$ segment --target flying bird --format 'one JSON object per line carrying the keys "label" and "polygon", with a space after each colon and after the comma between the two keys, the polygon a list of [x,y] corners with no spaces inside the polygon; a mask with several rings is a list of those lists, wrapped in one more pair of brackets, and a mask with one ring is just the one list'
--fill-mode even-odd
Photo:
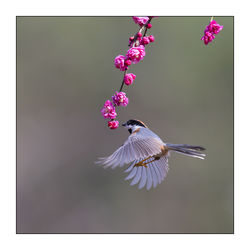
{"label": "flying bird", "polygon": [[163,181],[167,174],[169,168],[168,165],[168,157],[170,156],[170,152],[175,152],[204,160],[205,154],[201,152],[206,149],[200,146],[194,146],[186,144],[178,144],[164,143],[158,135],[153,132],[140,120],[130,120],[121,125],[127,128],[130,134],[128,138],[123,145],[116,150],[112,155],[99,159],[98,164],[102,164],[106,168],[110,167],[113,169],[118,166],[122,167],[124,165],[132,162],[132,164],[124,171],[130,174],[124,179],[127,180],[133,179],[130,185],[140,184],[138,185],[139,189],[145,187],[148,191],[152,186],[155,187]]}

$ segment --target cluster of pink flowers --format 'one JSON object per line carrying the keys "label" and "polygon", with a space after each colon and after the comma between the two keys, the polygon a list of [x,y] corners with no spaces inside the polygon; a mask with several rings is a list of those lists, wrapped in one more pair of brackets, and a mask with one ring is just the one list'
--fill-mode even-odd
{"label": "cluster of pink flowers", "polygon": [[106,119],[110,119],[112,120],[108,122],[108,126],[110,129],[114,129],[118,127],[119,126],[119,122],[114,120],[117,116],[117,114],[115,110],[115,106],[127,106],[129,102],[129,100],[126,96],[126,93],[122,92],[117,92],[117,90],[114,96],[112,96],[112,98],[113,104],[110,100],[106,100],[102,109],[101,108],[101,112],[104,118]]}
{"label": "cluster of pink flowers", "polygon": [[124,79],[124,83],[129,86],[130,85],[132,84],[136,77],[136,75],[132,73],[128,73],[130,74],[125,74]]}
{"label": "cluster of pink flowers", "polygon": [[214,35],[218,34],[223,28],[224,27],[220,25],[214,20],[212,20],[209,24],[204,31],[204,36],[200,39],[203,40],[205,45],[206,45],[210,42],[212,42],[215,37]]}
{"label": "cluster of pink flowers", "polygon": [[111,120],[113,121],[109,121],[108,123],[108,127],[111,129],[116,129],[119,125],[119,121]]}
{"label": "cluster of pink flowers", "polygon": [[144,56],[146,55],[145,51],[145,47],[142,45],[141,45],[137,47],[132,47],[127,51],[127,55],[126,53],[127,58],[131,60],[133,64],[139,63],[142,59],[143,61]]}
{"label": "cluster of pink flowers", "polygon": [[122,92],[117,92],[116,90],[116,94],[113,96],[112,97],[113,103],[117,106],[127,106],[129,102],[128,98],[126,97],[126,93]]}
{"label": "cluster of pink flowers", "polygon": [[102,113],[104,118],[107,119],[107,118],[114,119],[116,118],[117,114],[115,110],[115,108],[110,100],[107,100],[104,104],[103,108],[101,110]]}
{"label": "cluster of pink flowers", "polygon": [[[132,62],[128,60],[126,60],[126,57],[122,55],[119,55],[115,58],[114,63],[116,68],[120,69],[120,71],[124,71],[128,69],[128,67],[131,63]],[[127,64],[128,62],[129,61],[130,64]]]}
{"label": "cluster of pink flowers", "polygon": [[[136,77],[136,75],[132,73],[127,73],[128,68],[132,64],[136,64],[143,60],[146,54],[145,50],[145,46],[152,42],[156,39],[152,35],[146,36],[147,29],[149,29],[153,26],[150,22],[153,17],[140,17],[132,16],[134,22],[140,26],[139,32],[138,32],[133,36],[129,38],[129,48],[126,54],[126,56],[122,55],[115,56],[114,63],[115,67],[121,71],[124,71],[124,75],[121,87],[119,92],[116,91],[112,98],[112,102],[109,100],[106,101],[101,111],[102,114],[105,119],[112,119],[108,123],[108,127],[113,130],[119,126],[119,122],[114,120],[117,116],[115,108],[117,106],[127,106],[130,100],[126,97],[126,93],[121,91],[125,83],[128,86],[132,84]],[[141,33],[144,31],[144,34]]]}
{"label": "cluster of pink flowers", "polygon": [[134,16],[132,17],[135,23],[140,25],[141,26],[145,25],[149,20],[149,17],[140,17]]}

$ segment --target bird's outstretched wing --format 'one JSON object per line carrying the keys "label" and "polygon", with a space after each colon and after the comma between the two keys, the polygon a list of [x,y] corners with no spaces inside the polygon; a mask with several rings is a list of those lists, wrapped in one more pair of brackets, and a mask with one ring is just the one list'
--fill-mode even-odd
{"label": "bird's outstretched wing", "polygon": [[168,167],[168,155],[164,155],[166,156],[162,157],[158,160],[152,161],[153,158],[149,159],[145,161],[146,166],[134,166],[140,161],[144,159],[140,159],[133,162],[130,167],[125,170],[124,172],[128,173],[129,171],[129,175],[124,179],[127,180],[133,179],[132,180],[130,185],[134,185],[138,183],[139,183],[138,187],[139,189],[144,188],[145,184],[148,191],[153,185],[154,188],[163,181],[167,174],[169,168]]}
{"label": "bird's outstretched wing", "polygon": [[101,157],[97,163],[104,165],[105,168],[112,166],[112,168],[116,168],[118,166],[122,166],[125,164],[132,162],[136,160],[142,159],[161,153],[161,148],[164,144],[158,136],[156,137],[154,133],[149,130],[145,128],[141,128],[138,132],[131,134],[128,138],[126,142],[111,155],[108,157],[102,158]]}

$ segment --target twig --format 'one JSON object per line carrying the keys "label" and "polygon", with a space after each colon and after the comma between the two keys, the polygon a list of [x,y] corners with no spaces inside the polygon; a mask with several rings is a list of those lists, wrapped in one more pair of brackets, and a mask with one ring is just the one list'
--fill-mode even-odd
{"label": "twig", "polygon": [[143,36],[144,37],[145,36],[148,29],[147,26],[151,21],[152,19],[152,17],[149,17],[149,19],[147,23],[145,24],[146,28],[144,33]]}
{"label": "twig", "polygon": [[[134,35],[134,38],[128,46],[131,46],[132,43],[132,47],[134,46],[137,41],[138,35],[138,33],[141,33],[145,27],[144,35],[143,33],[142,39],[146,34],[148,29],[147,26],[151,21],[152,19],[152,17],[149,17],[149,19],[147,23],[140,28],[138,32]],[[123,88],[124,84],[124,78],[128,70],[128,69],[124,71],[123,79],[122,82],[119,92],[121,92]]]}
{"label": "twig", "polygon": [[[152,19],[152,17],[149,17],[149,19],[146,24],[141,27],[140,28],[138,32],[134,35],[134,39],[130,42],[128,46],[130,47],[134,47],[135,43],[137,45],[136,43],[139,43],[139,40],[137,40],[138,36],[138,33],[142,33],[144,29],[144,33],[142,37],[143,38],[146,34],[148,29],[147,26],[151,21]],[[128,70],[127,68],[124,72],[123,78],[120,89],[119,88],[119,92],[121,92],[124,86],[124,78]],[[111,121],[115,120],[116,119],[111,119]],[[116,106],[118,105],[113,105]]]}
{"label": "twig", "polygon": [[127,72],[127,70],[124,71],[123,79],[119,92],[121,92],[124,85],[124,78]]}

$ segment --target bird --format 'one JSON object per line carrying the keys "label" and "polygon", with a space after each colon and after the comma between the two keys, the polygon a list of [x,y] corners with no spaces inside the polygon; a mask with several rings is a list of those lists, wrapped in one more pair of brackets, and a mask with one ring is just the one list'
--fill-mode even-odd
{"label": "bird", "polygon": [[153,186],[154,188],[164,180],[169,169],[168,160],[171,152],[175,152],[200,159],[204,159],[206,155],[202,152],[206,149],[201,146],[195,146],[187,144],[178,144],[164,143],[159,136],[149,129],[146,124],[139,120],[130,119],[125,123],[121,125],[128,129],[130,134],[128,138],[122,146],[117,149],[114,153],[107,157],[100,158],[96,163],[101,165],[105,168],[111,167],[113,169],[119,166],[121,167],[130,163],[130,166],[123,172],[129,173],[125,180],[132,180],[130,185],[138,184],[138,188],[141,189],[145,187],[149,191]]}

